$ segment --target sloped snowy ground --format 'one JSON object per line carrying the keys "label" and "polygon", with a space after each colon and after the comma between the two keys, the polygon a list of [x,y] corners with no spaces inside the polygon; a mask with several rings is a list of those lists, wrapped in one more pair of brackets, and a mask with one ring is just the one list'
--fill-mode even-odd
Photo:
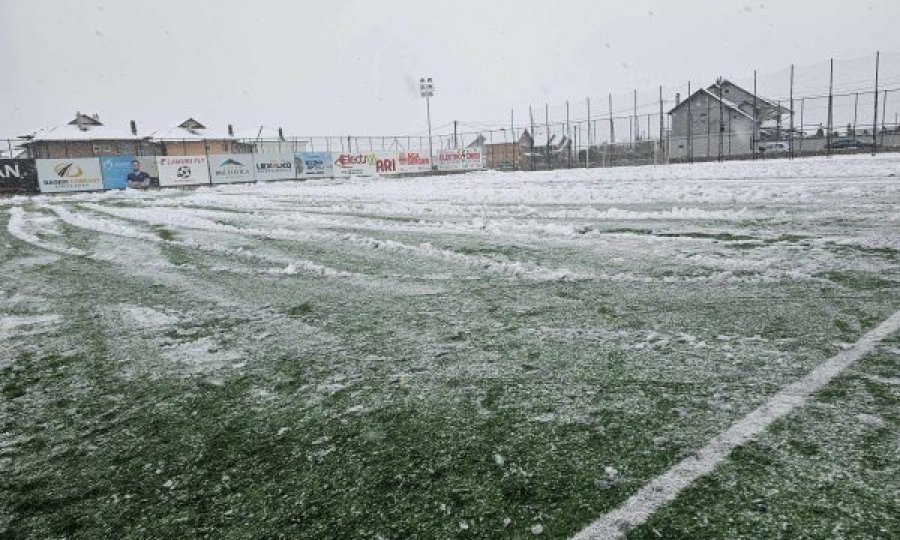
{"label": "sloped snowy ground", "polygon": [[[145,193],[125,192],[0,200],[0,537],[100,537],[471,538],[568,537],[774,394],[900,308],[900,156],[885,156],[526,173],[478,173],[449,177],[266,184]],[[820,504],[825,510],[889,500],[862,517],[846,511],[832,524],[839,531],[857,531],[862,519],[897,532],[898,422],[896,346],[880,348],[882,367],[862,382],[790,418],[802,439],[856,426],[864,434],[817,442],[817,455],[854,480],[855,491],[832,489]],[[754,530],[803,530],[818,514],[784,496],[758,510],[774,489],[764,459],[744,459],[724,467],[716,481],[689,493],[635,535],[690,531],[693,536],[754,537]],[[759,445],[775,447],[778,472],[792,474],[792,490],[814,489],[820,479],[807,454],[783,450],[778,429]],[[872,473],[865,444],[889,453]],[[744,479],[762,496],[728,498]]]}

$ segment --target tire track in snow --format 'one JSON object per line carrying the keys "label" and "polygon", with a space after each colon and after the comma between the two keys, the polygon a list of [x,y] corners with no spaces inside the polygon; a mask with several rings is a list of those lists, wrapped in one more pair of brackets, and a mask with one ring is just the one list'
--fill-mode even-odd
{"label": "tire track in snow", "polygon": [[[233,249],[213,247],[195,243],[172,240],[166,240],[157,236],[135,229],[123,223],[115,223],[107,219],[100,219],[72,212],[64,208],[56,206],[49,206],[51,210],[65,222],[78,228],[111,235],[148,241],[155,243],[171,245],[191,249],[196,249],[212,253],[252,259],[286,266],[280,269],[280,273],[290,274],[302,271],[318,275],[330,277],[346,277],[361,278],[366,276],[362,274],[335,269],[312,261],[291,259],[279,259],[245,251],[241,249]],[[91,209],[105,212],[104,206],[90,205]],[[270,270],[265,273],[277,273]],[[214,228],[202,230],[216,230]]]}
{"label": "tire track in snow", "polygon": [[695,481],[711,472],[730,455],[732,451],[766,430],[772,423],[805,404],[809,396],[821,389],[853,363],[872,350],[882,340],[900,329],[900,311],[897,311],[872,330],[865,334],[851,347],[819,365],[800,380],[785,387],[760,406],[739,420],[727,430],[715,437],[705,446],[644,486],[620,506],[589,525],[574,536],[572,540],[603,540],[624,538],[629,531],[642,524],[657,510],[675,500],[678,495]]}
{"label": "tire track in snow", "polygon": [[564,268],[546,268],[527,263],[515,261],[499,261],[490,258],[456,252],[451,250],[435,247],[427,243],[412,245],[393,240],[383,240],[352,233],[330,233],[318,231],[299,231],[281,226],[267,229],[250,227],[246,228],[220,223],[201,217],[182,212],[169,212],[164,215],[152,209],[115,209],[92,204],[88,208],[115,216],[162,225],[175,225],[183,228],[225,233],[260,238],[267,238],[290,241],[307,241],[331,244],[338,242],[351,246],[385,250],[415,255],[429,259],[449,262],[456,265],[483,271],[493,274],[516,278],[540,281],[553,281],[569,279],[589,279],[594,276]]}
{"label": "tire track in snow", "polygon": [[41,249],[64,255],[75,256],[85,256],[86,252],[76,248],[60,246],[43,240],[38,237],[29,229],[27,213],[20,207],[13,207],[9,209],[10,215],[7,225],[7,230],[10,235],[28,244]]}

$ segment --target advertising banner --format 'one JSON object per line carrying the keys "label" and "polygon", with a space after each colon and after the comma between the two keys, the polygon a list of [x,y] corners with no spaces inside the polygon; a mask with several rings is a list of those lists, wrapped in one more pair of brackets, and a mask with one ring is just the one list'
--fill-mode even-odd
{"label": "advertising banner", "polygon": [[295,179],[297,176],[295,170],[295,157],[293,153],[287,152],[279,152],[277,153],[263,153],[254,155],[255,162],[256,178],[259,182],[269,181]]}
{"label": "advertising banner", "polygon": [[209,156],[209,167],[210,177],[213,184],[240,183],[251,183],[256,181],[253,154],[224,154]]}
{"label": "advertising banner", "polygon": [[145,189],[159,186],[159,175],[155,157],[149,156],[110,156],[100,158],[100,163],[104,189],[124,189],[128,188],[139,189]]}
{"label": "advertising banner", "polygon": [[156,158],[159,174],[159,184],[164,187],[202,185],[210,184],[208,161],[206,156],[161,156]]}
{"label": "advertising banner", "polygon": [[364,176],[374,176],[376,173],[376,166],[377,156],[374,154],[362,154],[332,153],[334,177]]}
{"label": "advertising banner", "polygon": [[103,183],[99,159],[95,158],[71,158],[67,159],[36,159],[36,165],[41,192],[46,193],[86,191],[103,190]]}
{"label": "advertising banner", "polygon": [[334,169],[331,154],[326,152],[301,152],[295,154],[295,168],[298,178],[315,178],[330,177],[334,176]]}
{"label": "advertising banner", "polygon": [[37,171],[35,161],[26,159],[0,159],[0,195],[26,194],[37,193],[39,192]]}
{"label": "advertising banner", "polygon": [[366,154],[360,153],[355,154],[337,153],[332,154],[335,177],[368,176],[398,174],[399,157],[397,152],[383,151]]}
{"label": "advertising banner", "polygon": [[431,163],[427,153],[423,153],[419,151],[400,151],[398,157],[398,173],[403,174],[425,173],[431,171]]}
{"label": "advertising banner", "polygon": [[455,171],[478,170],[485,168],[485,155],[482,148],[461,148],[457,149],[449,149],[441,150],[437,153],[436,162],[438,170],[443,171]]}

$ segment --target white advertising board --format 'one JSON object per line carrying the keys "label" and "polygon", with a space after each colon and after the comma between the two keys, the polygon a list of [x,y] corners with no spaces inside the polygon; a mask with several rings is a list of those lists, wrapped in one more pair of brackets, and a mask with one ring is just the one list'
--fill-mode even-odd
{"label": "white advertising board", "polygon": [[242,183],[251,183],[256,181],[253,154],[224,154],[209,156],[209,170],[211,182],[215,184]]}
{"label": "white advertising board", "polygon": [[425,173],[431,171],[431,162],[428,156],[427,152],[415,151],[407,151],[403,150],[398,152],[398,173],[403,174]]}
{"label": "white advertising board", "polygon": [[75,158],[70,159],[36,159],[36,165],[41,192],[48,193],[103,190],[103,181],[99,158]]}
{"label": "white advertising board", "polygon": [[298,178],[325,178],[334,176],[332,155],[327,152],[299,152],[295,154],[295,168]]}
{"label": "white advertising board", "polygon": [[206,156],[158,156],[157,162],[160,186],[165,187],[200,185],[210,184],[208,161]]}
{"label": "white advertising board", "polygon": [[458,149],[448,149],[437,151],[436,160],[437,168],[441,171],[455,171],[480,170],[485,168],[485,155],[482,148],[460,148]]}
{"label": "white advertising board", "polygon": [[334,177],[365,176],[372,176],[377,175],[376,166],[379,157],[374,153],[367,154],[359,153],[332,153]]}
{"label": "white advertising board", "polygon": [[294,159],[295,159],[294,153],[290,152],[278,152],[274,153],[259,153],[254,156],[256,175],[256,179],[261,182],[266,181],[283,180],[296,179],[296,175]]}

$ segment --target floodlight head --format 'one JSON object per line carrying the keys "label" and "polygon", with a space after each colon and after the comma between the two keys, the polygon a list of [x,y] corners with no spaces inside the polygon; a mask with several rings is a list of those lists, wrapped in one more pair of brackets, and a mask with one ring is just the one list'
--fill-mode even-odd
{"label": "floodlight head", "polygon": [[422,97],[433,97],[434,93],[434,86],[432,80],[429,76],[428,78],[420,78],[420,93]]}

